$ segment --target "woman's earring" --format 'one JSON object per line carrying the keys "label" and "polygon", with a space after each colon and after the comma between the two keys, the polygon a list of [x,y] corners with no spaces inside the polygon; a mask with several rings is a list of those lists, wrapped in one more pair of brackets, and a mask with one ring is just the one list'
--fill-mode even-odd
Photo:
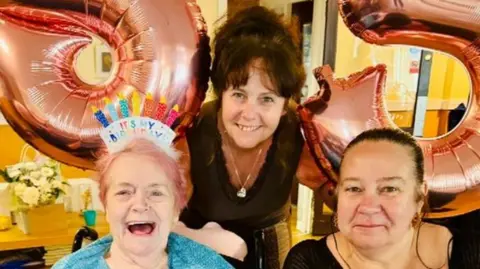
{"label": "woman's earring", "polygon": [[333,218],[332,222],[333,220],[333,223],[334,227],[338,229],[338,217],[337,213],[334,213]]}
{"label": "woman's earring", "polygon": [[415,213],[415,214],[412,220],[412,227],[416,227],[420,224],[421,220],[421,214],[422,213],[419,212]]}

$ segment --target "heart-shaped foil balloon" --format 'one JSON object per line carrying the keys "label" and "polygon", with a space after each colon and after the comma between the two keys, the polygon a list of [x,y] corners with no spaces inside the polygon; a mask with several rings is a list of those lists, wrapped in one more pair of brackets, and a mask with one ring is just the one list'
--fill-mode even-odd
{"label": "heart-shaped foil balloon", "polygon": [[[149,92],[157,102],[162,97],[166,98],[169,110],[178,103],[180,115],[176,130],[180,134],[198,111],[204,98],[207,88],[210,59],[207,30],[199,8],[194,0],[23,0],[19,1],[0,1],[0,108],[7,121],[22,138],[43,153],[64,163],[81,168],[92,169],[102,142],[98,135],[101,128],[91,110],[92,106],[103,107],[105,96],[116,104],[120,94],[129,99],[134,90],[141,92],[142,102]],[[106,82],[94,85],[83,82],[76,73],[74,68],[77,57],[82,50],[92,42],[92,37],[98,37],[111,48],[112,64],[112,74]]]}

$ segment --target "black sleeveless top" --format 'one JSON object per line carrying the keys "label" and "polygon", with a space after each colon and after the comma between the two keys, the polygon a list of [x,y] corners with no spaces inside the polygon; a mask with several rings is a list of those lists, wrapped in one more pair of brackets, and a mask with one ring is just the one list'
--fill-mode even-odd
{"label": "black sleeveless top", "polygon": [[[193,194],[186,208],[182,213],[180,218],[189,228],[200,228],[209,221],[218,222],[223,228],[235,233],[244,239],[249,249],[249,256],[253,255],[256,240],[253,235],[261,230],[286,220],[290,214],[290,195],[304,142],[300,129],[300,125],[295,112],[290,109],[281,119],[278,127],[273,136],[272,144],[268,150],[265,161],[261,168],[257,178],[252,187],[248,190],[245,198],[237,198],[237,190],[231,185],[222,148],[222,139],[217,126],[217,118],[218,104],[216,100],[203,105],[199,115],[194,124],[187,132],[187,138],[191,159],[191,176],[193,187]],[[289,240],[289,238],[279,240]]]}
{"label": "black sleeveless top", "polygon": [[[427,221],[447,227],[452,234],[452,250],[448,264],[451,269],[480,269],[480,210],[475,211],[461,216],[439,220],[435,220]],[[292,248],[288,255],[284,265],[284,269],[314,269],[318,268],[331,269],[342,269],[340,264],[333,255],[329,249],[326,242],[326,236],[319,240],[309,240],[303,241]]]}
{"label": "black sleeveless top", "polygon": [[186,133],[191,157],[191,177],[194,190],[186,210],[202,220],[196,225],[190,220],[186,220],[194,226],[203,225],[203,222],[213,221],[221,223],[245,226],[257,229],[266,228],[289,216],[290,195],[294,178],[299,161],[304,141],[301,133],[298,119],[293,111],[289,111],[282,118],[274,135],[272,143],[267,153],[265,161],[253,186],[248,190],[245,198],[236,197],[237,190],[231,185],[222,148],[221,136],[217,127],[217,113],[218,107],[215,101],[204,104],[194,126]]}

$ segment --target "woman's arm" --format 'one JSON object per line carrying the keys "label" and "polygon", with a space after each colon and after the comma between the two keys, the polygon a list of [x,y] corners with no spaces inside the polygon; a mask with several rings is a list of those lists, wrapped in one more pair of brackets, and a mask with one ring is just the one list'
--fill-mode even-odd
{"label": "woman's arm", "polygon": [[[200,229],[194,229],[188,228],[184,223],[180,222],[174,228],[173,232],[181,235],[211,248],[220,254],[241,261],[245,258],[247,251],[246,243],[240,237],[233,233],[224,229],[216,223],[210,222]],[[181,154],[179,161],[181,167],[187,184],[187,201],[190,200],[193,193],[193,186],[191,178],[191,163],[188,142],[186,137],[183,137],[175,142],[175,147]]]}
{"label": "woman's arm", "polygon": [[222,255],[233,258],[239,261],[243,261],[247,254],[247,246],[243,239],[234,233],[226,230],[216,223],[210,222],[200,229],[190,229],[181,222],[179,222],[174,229],[174,232],[199,243],[209,247]]}

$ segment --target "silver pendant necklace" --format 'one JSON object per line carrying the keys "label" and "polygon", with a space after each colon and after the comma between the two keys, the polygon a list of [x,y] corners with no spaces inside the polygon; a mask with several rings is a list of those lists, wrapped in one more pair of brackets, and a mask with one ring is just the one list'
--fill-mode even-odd
{"label": "silver pendant necklace", "polygon": [[[228,141],[229,137],[225,137],[226,143],[229,151],[235,173],[237,180],[241,186],[241,188],[236,192],[237,197],[241,198],[245,198],[247,195],[247,191],[245,187],[249,181],[251,177],[251,175],[256,166],[260,156],[263,151],[263,148],[260,149],[258,153],[254,164],[251,171],[250,172],[247,176],[246,180],[244,181],[242,185],[242,181],[240,179],[239,173],[236,165],[232,150]],[[225,133],[227,133],[226,130]]]}
{"label": "silver pendant necklace", "polygon": [[243,186],[237,193],[237,197],[244,198],[246,197],[246,190]]}

